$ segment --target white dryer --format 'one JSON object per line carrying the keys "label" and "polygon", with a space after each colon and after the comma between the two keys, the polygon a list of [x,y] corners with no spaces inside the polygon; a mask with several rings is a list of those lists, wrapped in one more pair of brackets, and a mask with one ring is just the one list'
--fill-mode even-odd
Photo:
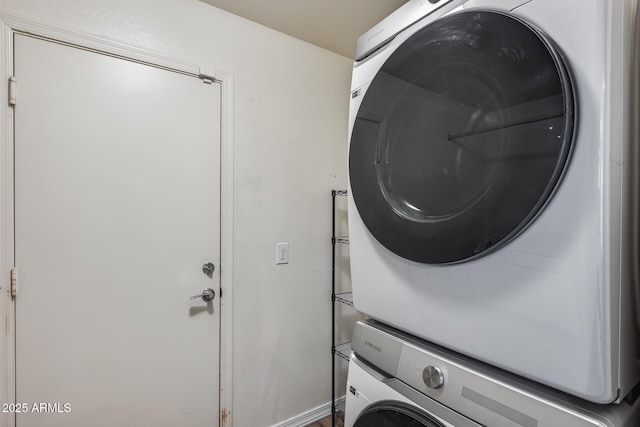
{"label": "white dryer", "polygon": [[637,427],[640,423],[640,399],[632,405],[627,403],[604,405],[588,403],[507,374],[496,369],[451,353],[373,322],[356,324],[353,343],[354,351],[350,360],[346,394],[345,427],[482,427]]}
{"label": "white dryer", "polygon": [[435,343],[582,398],[600,403],[618,402],[629,395],[640,380],[640,266],[640,151],[638,125],[639,23],[636,0],[411,0],[359,39],[353,74],[350,110],[349,179],[349,225],[353,292],[356,309],[371,317]]}

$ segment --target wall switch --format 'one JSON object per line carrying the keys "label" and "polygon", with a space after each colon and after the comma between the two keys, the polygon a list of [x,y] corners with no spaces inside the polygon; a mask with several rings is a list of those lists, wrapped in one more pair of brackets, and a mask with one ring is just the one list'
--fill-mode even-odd
{"label": "wall switch", "polygon": [[288,264],[289,258],[289,252],[288,254],[289,248],[288,243],[277,243],[276,246],[276,264]]}

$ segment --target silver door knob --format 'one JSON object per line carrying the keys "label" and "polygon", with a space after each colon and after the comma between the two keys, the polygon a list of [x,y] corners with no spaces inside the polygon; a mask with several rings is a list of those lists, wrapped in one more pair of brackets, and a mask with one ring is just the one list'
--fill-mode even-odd
{"label": "silver door knob", "polygon": [[213,289],[209,288],[207,288],[203,290],[201,294],[190,297],[190,300],[195,300],[193,299],[201,298],[203,301],[208,302],[212,301],[215,297],[215,293]]}

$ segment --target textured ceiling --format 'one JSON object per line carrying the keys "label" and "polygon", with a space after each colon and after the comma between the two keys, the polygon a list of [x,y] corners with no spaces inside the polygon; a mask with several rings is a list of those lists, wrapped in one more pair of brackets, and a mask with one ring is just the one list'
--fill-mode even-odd
{"label": "textured ceiling", "polygon": [[258,23],[347,57],[353,58],[357,38],[392,12],[404,4],[407,0],[201,0],[203,2]]}

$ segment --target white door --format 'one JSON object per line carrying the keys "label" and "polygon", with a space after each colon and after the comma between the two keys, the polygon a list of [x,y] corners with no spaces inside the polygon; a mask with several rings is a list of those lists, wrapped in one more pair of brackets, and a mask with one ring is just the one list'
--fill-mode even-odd
{"label": "white door", "polygon": [[[220,84],[208,84],[198,78],[23,35],[15,35],[15,73],[19,93],[15,110],[15,249],[19,277],[16,300],[16,399],[26,413],[17,414],[17,426],[111,427],[116,426],[217,426],[219,417],[219,361],[220,155]],[[212,302],[189,298],[207,288],[216,291]],[[215,264],[213,275],[202,272],[205,263]]]}

